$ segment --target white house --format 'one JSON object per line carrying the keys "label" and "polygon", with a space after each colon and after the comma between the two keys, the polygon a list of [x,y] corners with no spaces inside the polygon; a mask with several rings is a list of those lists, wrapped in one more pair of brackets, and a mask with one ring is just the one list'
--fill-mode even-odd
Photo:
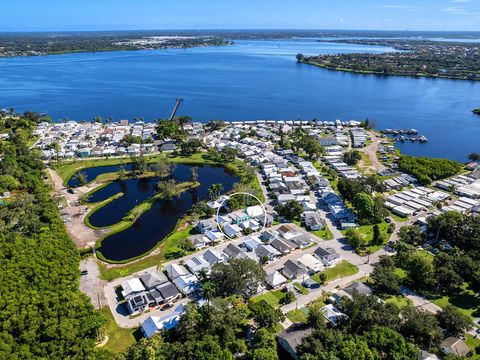
{"label": "white house", "polygon": [[279,272],[275,270],[275,271],[268,273],[267,272],[266,282],[271,288],[276,289],[280,287],[287,282],[287,278],[286,278]]}
{"label": "white house", "polygon": [[322,262],[310,254],[305,254],[303,255],[297,259],[297,262],[303,265],[308,269],[310,274],[316,273],[323,270],[324,266]]}
{"label": "white house", "polygon": [[182,276],[190,274],[189,273],[182,265],[174,264],[168,264],[166,268],[167,274],[170,280],[174,281],[177,277]]}
{"label": "white house", "polygon": [[239,236],[239,235],[242,231],[242,228],[235,224],[226,224],[223,229],[223,230],[228,237],[233,238]]}
{"label": "white house", "polygon": [[173,328],[177,325],[179,320],[181,316],[185,311],[185,307],[181,304],[170,314],[164,317],[152,316],[148,317],[143,323],[141,328],[142,332],[145,337],[149,337],[153,335],[162,329],[169,330]]}
{"label": "white house", "polygon": [[205,232],[205,236],[210,240],[213,242],[215,242],[223,240],[224,236],[224,234],[218,230],[209,230]]}
{"label": "white house", "polygon": [[193,274],[188,273],[190,274],[186,275],[179,276],[173,281],[176,287],[185,295],[187,295],[197,290],[199,285],[199,282],[197,277]]}

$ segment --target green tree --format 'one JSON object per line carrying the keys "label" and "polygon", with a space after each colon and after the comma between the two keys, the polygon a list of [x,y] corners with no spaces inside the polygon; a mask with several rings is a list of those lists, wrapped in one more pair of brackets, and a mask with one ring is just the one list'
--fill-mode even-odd
{"label": "green tree", "polygon": [[157,184],[157,193],[164,199],[170,200],[171,199],[176,195],[177,184],[175,180],[176,179],[168,179],[170,180],[159,181]]}
{"label": "green tree", "polygon": [[446,330],[448,336],[452,336],[456,337],[463,334],[468,331],[472,329],[472,323],[469,317],[458,310],[458,309],[451,305],[447,305],[446,307],[436,314],[439,324],[442,328]]}
{"label": "green tree", "polygon": [[203,145],[202,141],[201,140],[196,138],[193,138],[186,141],[185,141],[180,144],[180,155],[185,156],[190,156],[199,152]]}
{"label": "green tree", "polygon": [[287,304],[291,303],[296,300],[296,298],[292,291],[287,291],[285,294],[285,296],[281,301],[282,304]]}
{"label": "green tree", "polygon": [[169,176],[173,170],[174,167],[172,163],[168,157],[162,156],[160,157],[159,157],[155,163],[150,166],[151,170],[155,172],[156,176],[161,177],[159,178],[164,178]]}
{"label": "green tree", "polygon": [[128,147],[132,145],[133,144],[141,144],[142,142],[142,137],[138,136],[134,136],[130,134],[126,134],[121,141],[121,144],[126,147]]}
{"label": "green tree", "polygon": [[385,239],[379,228],[378,224],[375,224],[373,227],[373,236],[372,241],[371,241],[373,245],[382,245]]}
{"label": "green tree", "polygon": [[370,349],[372,349],[384,359],[416,359],[419,349],[404,339],[401,334],[389,328],[377,326],[364,334],[363,335]]}
{"label": "green tree", "polygon": [[374,215],[374,210],[375,204],[373,198],[369,194],[363,192],[357,193],[354,198],[352,203],[356,211],[358,217],[361,222],[370,223]]}
{"label": "green tree", "polygon": [[444,338],[435,316],[422,310],[409,306],[402,308],[401,314],[402,320],[400,330],[403,336],[414,339],[416,344],[429,348],[434,345],[438,344]]}
{"label": "green tree", "polygon": [[186,132],[181,129],[177,121],[163,120],[158,120],[156,128],[157,135],[160,140],[164,140],[171,139],[178,141],[183,140],[186,136]]}
{"label": "green tree", "polygon": [[423,243],[424,239],[424,235],[421,228],[419,226],[415,225],[411,225],[409,226],[405,226],[401,227],[399,233],[398,232],[399,238],[400,240],[406,243],[411,245],[418,246]]}
{"label": "green tree", "polygon": [[362,158],[362,157],[361,153],[357,150],[351,150],[344,153],[342,158],[345,163],[351,166],[353,166],[357,164]]}
{"label": "green tree", "polygon": [[419,289],[428,289],[432,288],[435,283],[435,270],[432,258],[419,251],[410,255],[405,265],[405,269],[406,271],[408,280],[411,285]]}
{"label": "green tree", "polygon": [[275,325],[285,320],[285,316],[280,309],[276,309],[274,308],[263,299],[259,301],[250,301],[249,308],[252,314],[253,319],[258,326],[265,328],[273,329]]}
{"label": "green tree", "polygon": [[298,142],[298,146],[302,148],[309,157],[310,159],[314,159],[318,158],[325,153],[325,152],[324,148],[320,145],[319,141],[314,137],[309,135],[306,135],[301,138],[300,138]]}
{"label": "green tree", "polygon": [[282,204],[277,205],[275,209],[279,215],[290,221],[294,221],[295,220],[299,221],[303,212],[303,206],[298,202],[294,200],[290,200]]}
{"label": "green tree", "polygon": [[119,180],[123,181],[126,177],[126,170],[124,165],[122,163],[119,167],[118,172],[117,172]]}
{"label": "green tree", "polygon": [[392,294],[398,294],[400,290],[400,279],[395,270],[396,269],[395,264],[392,258],[387,256],[382,256],[377,264],[374,265],[374,269],[371,275],[373,286],[377,291],[381,293]]}
{"label": "green tree", "polygon": [[88,180],[87,176],[85,172],[79,171],[75,176],[75,177],[81,186],[83,186],[87,184]]}
{"label": "green tree", "polygon": [[253,260],[247,259],[235,259],[231,258],[225,263],[218,263],[213,266],[210,276],[211,281],[215,284],[218,295],[223,296],[239,295],[247,299],[256,294],[260,286],[265,284],[266,273],[262,266]]}
{"label": "green tree", "polygon": [[356,251],[361,250],[359,249],[363,247],[367,244],[363,236],[355,229],[348,229],[345,234],[345,236],[349,245]]}
{"label": "green tree", "polygon": [[142,153],[141,155],[135,156],[131,156],[131,158],[130,158],[133,164],[134,170],[137,174],[142,174],[146,172],[148,168],[148,165],[146,160]]}
{"label": "green tree", "polygon": [[480,161],[480,154],[478,153],[472,153],[468,155],[468,159],[473,162],[477,162]]}
{"label": "green tree", "polygon": [[191,181],[193,182],[197,182],[198,180],[198,167],[196,166],[192,166],[191,171]]}

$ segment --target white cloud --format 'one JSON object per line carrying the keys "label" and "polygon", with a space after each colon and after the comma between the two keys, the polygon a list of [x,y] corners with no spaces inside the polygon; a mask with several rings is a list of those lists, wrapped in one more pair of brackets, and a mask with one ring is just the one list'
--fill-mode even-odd
{"label": "white cloud", "polygon": [[399,9],[415,11],[421,10],[421,8],[420,6],[410,5],[392,4],[388,4],[384,5],[380,5],[374,6],[374,8],[393,9]]}
{"label": "white cloud", "polygon": [[467,10],[465,7],[461,6],[449,6],[451,7],[446,7],[441,9],[441,11],[449,13],[453,15],[475,15],[478,13]]}

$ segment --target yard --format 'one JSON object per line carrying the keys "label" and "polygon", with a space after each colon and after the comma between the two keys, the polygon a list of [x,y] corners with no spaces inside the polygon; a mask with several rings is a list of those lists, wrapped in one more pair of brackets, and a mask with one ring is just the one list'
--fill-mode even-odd
{"label": "yard", "polygon": [[320,230],[312,231],[313,234],[318,237],[324,240],[331,240],[333,239],[333,235],[329,228],[328,227],[326,224],[324,228]]}
{"label": "yard", "polygon": [[107,341],[103,346],[105,349],[114,353],[121,353],[125,351],[129,346],[133,345],[136,341],[134,334],[136,330],[121,328],[117,325],[110,310],[108,306],[99,310],[105,320],[105,323],[103,329],[105,337],[109,339]]}
{"label": "yard", "polygon": [[309,311],[309,310],[306,306],[305,308],[297,309],[291,311],[286,314],[287,318],[294,323],[306,323]]}
{"label": "yard", "polygon": [[[379,245],[366,246],[365,251],[369,251],[372,254],[382,248],[386,242],[388,242],[391,236],[387,231],[389,224],[383,221],[379,224],[378,224],[380,232],[384,239],[383,244]],[[358,233],[362,236],[366,243],[369,244],[373,239],[373,231],[374,225],[364,225],[357,228]],[[346,230],[342,230],[342,234],[346,234]]]}
{"label": "yard", "polygon": [[338,278],[342,278],[356,274],[359,270],[358,267],[352,264],[345,260],[340,262],[340,263],[333,267],[329,268],[322,272],[316,274],[311,277],[316,283],[321,283],[320,276],[321,273],[325,273],[327,275],[327,279],[325,283],[327,283]]}
{"label": "yard", "polygon": [[480,316],[480,298],[475,296],[475,292],[467,287],[467,283],[464,283],[459,294],[457,295],[443,296],[439,298],[435,299],[428,299],[433,303],[443,308],[444,308],[448,305],[453,305],[460,311],[466,315],[472,318]]}
{"label": "yard", "polygon": [[286,292],[282,292],[281,290],[276,290],[272,291],[269,291],[262,294],[258,296],[253,299],[255,301],[259,301],[264,300],[270,305],[275,308],[279,308],[281,305],[280,303],[282,299],[286,297]]}
{"label": "yard", "polygon": [[385,303],[390,303],[394,304],[399,308],[403,308],[407,306],[412,304],[411,300],[401,295],[393,295],[385,299]]}

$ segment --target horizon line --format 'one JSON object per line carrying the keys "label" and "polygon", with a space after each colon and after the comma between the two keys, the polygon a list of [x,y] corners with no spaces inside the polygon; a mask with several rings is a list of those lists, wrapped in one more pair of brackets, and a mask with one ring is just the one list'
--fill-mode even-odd
{"label": "horizon line", "polygon": [[188,28],[182,29],[150,29],[140,28],[138,29],[77,29],[39,30],[41,29],[33,30],[0,30],[0,33],[56,33],[60,32],[64,33],[77,32],[85,33],[92,32],[145,32],[149,31],[166,32],[205,32],[212,31],[216,32],[225,31],[237,32],[258,31],[288,31],[309,32],[322,31],[337,32],[348,31],[371,32],[402,32],[406,33],[411,32],[447,33],[480,33],[480,30],[430,30],[408,29],[340,29],[326,28],[322,29],[320,28],[316,29],[310,28],[211,28],[197,29],[193,28],[189,29]]}

